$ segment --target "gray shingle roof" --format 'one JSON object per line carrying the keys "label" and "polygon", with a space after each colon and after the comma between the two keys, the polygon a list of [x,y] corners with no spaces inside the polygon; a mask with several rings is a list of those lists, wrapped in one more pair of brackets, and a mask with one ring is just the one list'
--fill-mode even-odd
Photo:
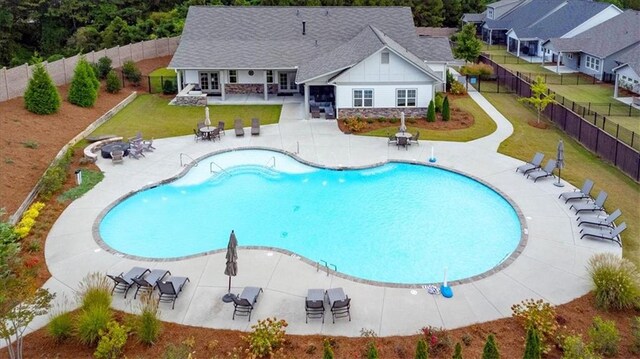
{"label": "gray shingle roof", "polygon": [[563,4],[567,0],[535,0],[516,8],[511,12],[496,20],[486,19],[484,26],[490,29],[499,29],[508,30],[517,27],[525,27],[531,25]]}
{"label": "gray shingle roof", "polygon": [[630,66],[636,73],[636,74],[640,75],[640,42],[629,49],[616,58],[616,61],[623,65],[626,64]]}
{"label": "gray shingle roof", "polygon": [[439,27],[416,27],[416,32],[419,36],[442,37],[448,37],[452,35],[459,30],[456,28],[449,28],[447,27],[443,28]]}
{"label": "gray shingle roof", "polygon": [[463,14],[462,21],[464,22],[468,22],[479,23],[484,21],[486,17],[486,10],[485,12],[479,13],[467,13]]}
{"label": "gray shingle roof", "polygon": [[[357,36],[371,36],[362,33],[367,27],[373,26],[397,41],[400,45],[421,56],[425,51],[421,49],[415,49],[418,37],[415,32],[411,10],[407,7],[249,7],[191,6],[189,10],[180,43],[169,65],[170,68],[218,68],[225,69],[292,68],[297,67],[304,68],[307,63],[317,64],[320,57],[325,57],[324,69],[339,66],[367,51],[371,43],[361,47],[352,40]],[[348,55],[347,59],[326,59],[328,53],[335,53],[339,48],[342,55]],[[446,57],[450,50],[440,48],[432,52]],[[305,67],[302,78],[306,78],[310,72]],[[305,21],[306,35],[301,33]]]}
{"label": "gray shingle roof", "polygon": [[454,59],[449,39],[445,37],[419,37],[416,41],[416,45],[414,46],[413,51],[415,53],[427,62],[432,61],[453,61]]}

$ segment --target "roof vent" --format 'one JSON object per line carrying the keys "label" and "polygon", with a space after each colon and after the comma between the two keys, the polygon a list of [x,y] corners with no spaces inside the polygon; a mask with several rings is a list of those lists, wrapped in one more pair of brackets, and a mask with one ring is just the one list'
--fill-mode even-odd
{"label": "roof vent", "polygon": [[303,21],[302,24],[302,35],[305,35],[306,33],[306,21]]}
{"label": "roof vent", "polygon": [[316,38],[315,42],[315,46],[318,46],[318,41]]}
{"label": "roof vent", "polygon": [[326,9],[325,16],[329,16],[329,11],[327,10]]}
{"label": "roof vent", "polygon": [[299,10],[300,9],[296,10],[296,16],[298,16],[299,18],[300,14]]}

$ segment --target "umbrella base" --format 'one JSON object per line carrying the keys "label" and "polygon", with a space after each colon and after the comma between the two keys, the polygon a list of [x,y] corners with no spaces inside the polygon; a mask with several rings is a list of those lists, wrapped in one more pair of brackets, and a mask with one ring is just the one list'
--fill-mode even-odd
{"label": "umbrella base", "polygon": [[564,187],[564,184],[561,182],[554,182],[553,184],[558,187]]}
{"label": "umbrella base", "polygon": [[229,303],[233,301],[233,297],[234,298],[237,296],[231,293],[227,293],[222,297],[222,301],[226,303]]}

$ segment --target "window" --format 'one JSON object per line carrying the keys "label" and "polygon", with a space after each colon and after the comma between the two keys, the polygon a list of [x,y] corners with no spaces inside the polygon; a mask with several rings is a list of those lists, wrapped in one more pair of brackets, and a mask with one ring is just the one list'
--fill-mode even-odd
{"label": "window", "polygon": [[389,52],[382,52],[381,55],[381,64],[389,64]]}
{"label": "window", "polygon": [[568,59],[573,59],[573,53],[567,53],[566,55]]}
{"label": "window", "polygon": [[274,81],[273,74],[273,70],[267,70],[266,75],[267,79],[267,83],[273,83]]}
{"label": "window", "polygon": [[353,107],[373,107],[373,89],[353,89]]}
{"label": "window", "polygon": [[598,71],[600,71],[600,59],[595,58],[587,55],[586,58],[586,67],[593,70]]}
{"label": "window", "polygon": [[416,99],[417,89],[397,89],[396,92],[397,98],[396,102],[398,107],[416,107]]}
{"label": "window", "polygon": [[229,83],[237,83],[237,70],[229,70]]}

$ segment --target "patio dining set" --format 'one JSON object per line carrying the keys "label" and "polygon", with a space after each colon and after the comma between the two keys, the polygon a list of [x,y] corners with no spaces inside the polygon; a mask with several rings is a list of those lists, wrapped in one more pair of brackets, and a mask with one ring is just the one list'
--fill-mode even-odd
{"label": "patio dining set", "polygon": [[[217,126],[213,126],[209,123],[203,121],[197,123],[197,129],[193,129],[195,137],[195,141],[204,140],[212,141],[221,140],[221,136],[226,134],[224,130],[225,128],[225,121],[219,121]],[[243,120],[238,118],[234,122],[234,131],[236,136],[239,137],[244,136]],[[251,124],[251,135],[260,135],[260,120],[257,118],[253,118]]]}
{"label": "patio dining set", "polygon": [[411,144],[419,145],[420,132],[418,130],[415,136],[408,132],[402,130],[398,130],[400,131],[394,135],[388,134],[388,145],[396,145],[397,149],[404,147],[406,151]]}

